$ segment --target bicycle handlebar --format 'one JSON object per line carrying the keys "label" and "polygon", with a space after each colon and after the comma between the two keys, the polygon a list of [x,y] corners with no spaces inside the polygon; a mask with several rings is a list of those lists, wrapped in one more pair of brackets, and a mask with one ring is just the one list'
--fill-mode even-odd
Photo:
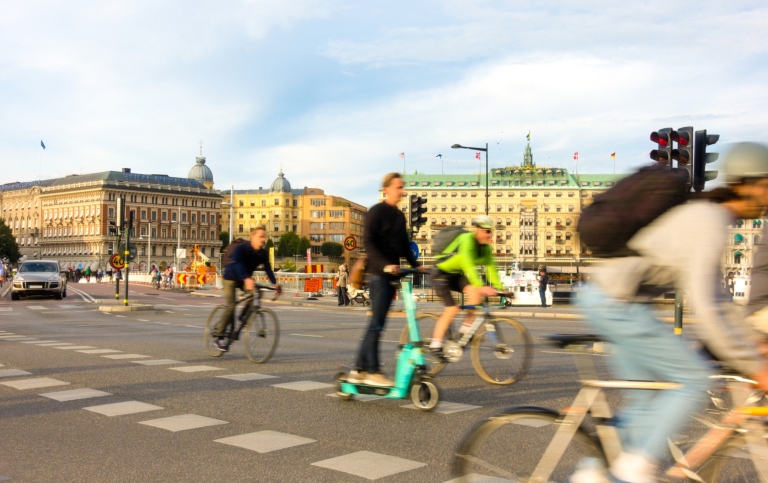
{"label": "bicycle handlebar", "polygon": [[405,276],[413,274],[427,274],[421,271],[417,268],[413,268],[399,267],[397,273],[395,274],[390,270],[384,269],[384,272],[392,275],[401,276]]}

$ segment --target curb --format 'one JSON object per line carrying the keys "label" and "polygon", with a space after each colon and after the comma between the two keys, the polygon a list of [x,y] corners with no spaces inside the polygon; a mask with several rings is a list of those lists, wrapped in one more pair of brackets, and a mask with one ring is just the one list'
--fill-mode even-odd
{"label": "curb", "polygon": [[98,310],[101,312],[124,312],[141,311],[145,311],[154,310],[154,306],[146,304],[133,304],[128,306],[122,305],[101,305]]}

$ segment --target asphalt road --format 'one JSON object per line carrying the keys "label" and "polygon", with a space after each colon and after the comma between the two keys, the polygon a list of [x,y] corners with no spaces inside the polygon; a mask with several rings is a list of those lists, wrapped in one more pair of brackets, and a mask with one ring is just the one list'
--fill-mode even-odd
{"label": "asphalt road", "polygon": [[[536,337],[551,332],[579,333],[586,331],[578,318],[520,317],[536,340],[534,362],[526,378],[512,386],[492,386],[476,376],[467,353],[462,361],[449,366],[437,377],[442,403],[433,413],[407,408],[411,400],[340,401],[331,385],[338,366],[352,363],[367,320],[365,308],[336,307],[332,300],[307,301],[287,293],[280,301],[264,303],[278,313],[281,325],[280,345],[271,361],[259,365],[248,362],[241,342],[221,358],[210,358],[203,349],[203,327],[208,313],[222,299],[196,296],[185,292],[160,292],[145,286],[131,286],[130,300],[153,303],[154,311],[102,313],[92,299],[114,301],[114,284],[72,284],[65,300],[34,298],[11,302],[6,285],[0,291],[0,447],[0,481],[169,481],[343,481],[440,482],[451,481],[450,464],[455,446],[476,421],[510,406],[533,404],[557,408],[566,406],[579,390],[573,357],[546,345]],[[396,343],[405,318],[391,316],[382,349],[386,372],[392,373]],[[103,413],[121,409],[140,412],[110,416]],[[566,316],[568,309],[552,309],[551,315]],[[602,368],[606,357],[590,355]],[[159,360],[173,361],[158,365],[139,364]]]}

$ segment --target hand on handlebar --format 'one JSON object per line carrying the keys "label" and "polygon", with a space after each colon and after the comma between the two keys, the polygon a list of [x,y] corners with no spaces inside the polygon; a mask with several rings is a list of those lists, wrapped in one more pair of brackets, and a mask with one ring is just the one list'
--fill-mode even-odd
{"label": "hand on handlebar", "polygon": [[277,299],[281,294],[282,296],[282,289],[281,285],[277,284],[275,284],[275,292],[274,299]]}
{"label": "hand on handlebar", "polygon": [[383,271],[386,273],[392,274],[397,276],[400,270],[400,269],[399,265],[392,264],[394,265],[388,265],[384,267]]}
{"label": "hand on handlebar", "polygon": [[488,286],[484,286],[480,288],[480,293],[482,296],[489,297],[495,296],[498,294],[497,290],[492,287]]}

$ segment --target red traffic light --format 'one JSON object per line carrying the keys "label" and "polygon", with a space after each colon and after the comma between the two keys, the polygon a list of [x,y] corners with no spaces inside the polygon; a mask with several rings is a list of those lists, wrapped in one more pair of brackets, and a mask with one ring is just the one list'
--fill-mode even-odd
{"label": "red traffic light", "polygon": [[671,130],[664,129],[658,131],[652,132],[650,136],[650,140],[658,144],[660,148],[664,148],[668,146],[671,142]]}

